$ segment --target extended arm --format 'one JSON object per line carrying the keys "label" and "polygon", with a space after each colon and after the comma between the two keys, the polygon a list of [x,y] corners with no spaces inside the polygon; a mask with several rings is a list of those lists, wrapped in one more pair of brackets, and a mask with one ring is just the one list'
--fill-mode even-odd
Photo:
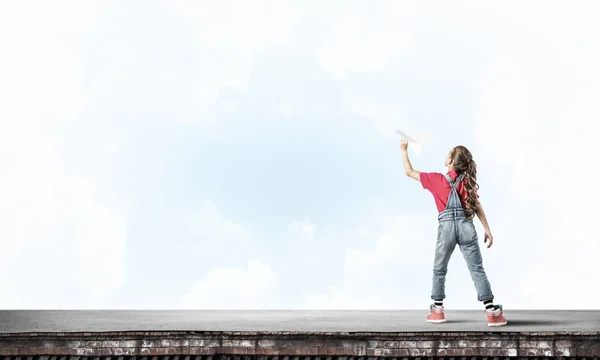
{"label": "extended arm", "polygon": [[415,170],[414,170],[408,157],[407,148],[408,143],[405,139],[401,143],[401,155],[402,153],[403,164],[406,175],[418,181],[420,181],[420,172]]}

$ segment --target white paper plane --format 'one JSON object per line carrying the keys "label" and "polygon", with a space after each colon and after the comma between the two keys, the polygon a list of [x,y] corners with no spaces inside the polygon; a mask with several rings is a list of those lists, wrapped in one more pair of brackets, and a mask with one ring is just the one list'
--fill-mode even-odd
{"label": "white paper plane", "polygon": [[418,156],[420,156],[422,148],[422,145],[420,141],[418,141],[413,137],[408,135],[404,132],[398,129],[396,129],[397,134],[399,134],[402,138],[407,140],[409,142],[409,146],[412,150]]}

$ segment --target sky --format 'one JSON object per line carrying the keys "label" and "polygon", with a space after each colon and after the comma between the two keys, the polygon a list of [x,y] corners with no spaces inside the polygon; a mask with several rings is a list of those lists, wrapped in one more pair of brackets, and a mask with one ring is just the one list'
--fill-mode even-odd
{"label": "sky", "polygon": [[[428,1],[191,1],[0,1],[0,309],[429,309],[438,215],[432,195],[404,174],[395,128],[430,134],[419,156],[408,149],[415,170],[443,173],[445,156],[454,145],[468,146],[478,166],[479,193],[495,239],[492,249],[482,247],[483,261],[496,301],[507,309],[598,309],[600,296],[595,264],[600,254],[600,230],[597,220],[600,138],[600,3],[593,1]],[[448,309],[482,309],[468,270],[458,248],[449,263],[445,305]],[[484,228],[475,220],[482,245]]]}

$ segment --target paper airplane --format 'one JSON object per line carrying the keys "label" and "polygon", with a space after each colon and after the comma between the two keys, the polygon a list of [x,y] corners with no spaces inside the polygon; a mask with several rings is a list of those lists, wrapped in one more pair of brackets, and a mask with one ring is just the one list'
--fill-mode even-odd
{"label": "paper airplane", "polygon": [[405,139],[409,142],[409,146],[412,150],[418,156],[420,156],[422,148],[421,142],[416,140],[415,138],[408,135],[404,132],[398,129],[395,131],[404,139]]}

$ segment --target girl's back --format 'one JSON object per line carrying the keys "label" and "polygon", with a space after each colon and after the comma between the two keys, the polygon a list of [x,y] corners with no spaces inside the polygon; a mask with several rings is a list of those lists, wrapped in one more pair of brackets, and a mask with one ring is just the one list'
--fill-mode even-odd
{"label": "girl's back", "polygon": [[[424,189],[430,191],[434,198],[438,212],[442,212],[446,207],[450,193],[451,187],[448,181],[444,175],[440,173],[434,172],[426,173],[421,171],[420,176],[420,181]],[[457,190],[464,209],[468,194],[462,180],[457,186]],[[459,175],[455,170],[452,170],[447,173],[452,179],[454,182]]]}

